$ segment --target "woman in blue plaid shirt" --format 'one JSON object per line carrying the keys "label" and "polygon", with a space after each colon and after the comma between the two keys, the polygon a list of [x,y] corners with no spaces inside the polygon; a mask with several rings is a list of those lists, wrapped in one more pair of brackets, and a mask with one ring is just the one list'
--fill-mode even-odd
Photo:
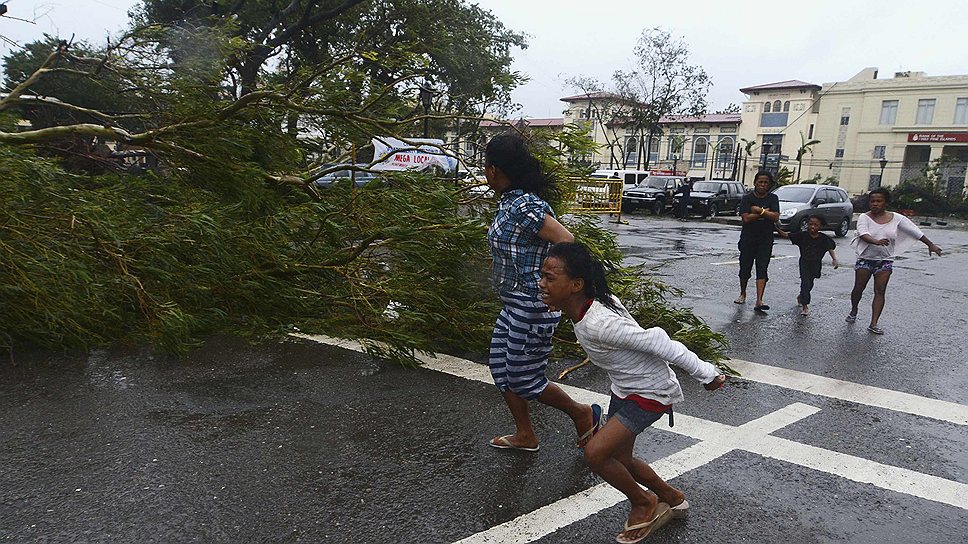
{"label": "woman in blue plaid shirt", "polygon": [[574,237],[555,217],[552,209],[545,199],[557,189],[542,173],[539,162],[531,153],[522,137],[514,133],[503,133],[492,138],[486,147],[484,172],[489,186],[499,195],[498,209],[488,232],[488,240],[492,251],[494,282],[504,306],[496,321],[489,353],[489,367],[496,386],[501,392],[515,422],[515,433],[494,438],[489,444],[495,448],[538,451],[538,441],[531,422],[528,401],[535,400],[563,411],[573,419],[579,437],[578,446],[583,447],[603,420],[601,406],[576,403],[558,385],[548,382],[545,372],[552,346],[552,335],[560,319],[560,312],[552,309],[542,302],[538,285],[542,263],[553,243],[574,241]]}

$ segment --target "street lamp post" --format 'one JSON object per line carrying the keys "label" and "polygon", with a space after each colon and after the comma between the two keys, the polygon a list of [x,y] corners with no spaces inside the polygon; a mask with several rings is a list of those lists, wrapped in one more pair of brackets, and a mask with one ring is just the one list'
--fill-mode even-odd
{"label": "street lamp post", "polygon": [[766,142],[762,144],[763,151],[764,151],[763,155],[762,166],[761,170],[767,170],[767,163],[769,154],[774,144]]}
{"label": "street lamp post", "polygon": [[888,163],[887,157],[882,157],[879,162],[880,164],[880,173],[877,186],[881,187],[883,183],[883,177],[885,168]]}
{"label": "street lamp post", "polygon": [[419,88],[419,99],[422,105],[424,112],[423,135],[424,138],[428,138],[429,128],[429,111],[432,104],[432,98],[435,92],[427,86],[421,85]]}

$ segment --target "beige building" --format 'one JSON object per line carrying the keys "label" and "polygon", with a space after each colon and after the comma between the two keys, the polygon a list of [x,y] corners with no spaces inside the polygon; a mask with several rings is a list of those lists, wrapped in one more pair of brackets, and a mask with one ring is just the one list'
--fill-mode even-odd
{"label": "beige building", "polygon": [[852,194],[861,193],[880,185],[893,186],[906,179],[919,175],[930,162],[943,156],[951,160],[941,175],[951,192],[963,192],[968,158],[968,75],[930,77],[921,72],[898,72],[891,78],[878,79],[878,68],[866,68],[845,82],[825,83],[820,93],[820,105],[815,136],[822,142],[815,147],[815,158],[810,161],[809,172],[837,176],[842,187]]}
{"label": "beige building", "polygon": [[652,134],[635,130],[628,121],[629,103],[625,98],[609,93],[595,92],[561,98],[567,105],[564,115],[564,123],[584,123],[588,125],[590,134],[599,146],[597,152],[585,159],[596,167],[614,169],[660,170],[703,179],[724,179],[733,175],[737,157],[737,135],[741,118],[739,114],[710,114],[699,116],[668,116],[660,119],[660,131]]}
{"label": "beige building", "polygon": [[[742,116],[739,132],[740,154],[743,165],[741,179],[751,180],[756,171],[765,166],[774,172],[783,166],[795,171],[800,167],[796,160],[797,151],[804,142],[815,138],[821,86],[797,80],[788,80],[779,82],[748,87],[739,90],[748,96],[741,108]],[[804,170],[800,175],[801,179],[809,177],[804,164]],[[756,142],[748,146],[747,142]]]}
{"label": "beige building", "polygon": [[[968,75],[929,77],[920,72],[898,72],[893,78],[879,79],[877,68],[866,68],[847,81],[817,85],[795,80],[742,88],[748,99],[743,105],[743,118],[740,127],[740,143],[755,141],[753,155],[748,157],[745,170],[747,177],[764,164],[773,171],[786,166],[802,181],[817,176],[835,179],[849,194],[860,194],[880,185],[893,186],[906,179],[919,175],[930,162],[945,155],[950,161],[940,174],[952,192],[963,192],[968,154]],[[803,141],[820,140],[798,164],[796,157]],[[769,154],[764,154],[765,144],[769,144]]]}

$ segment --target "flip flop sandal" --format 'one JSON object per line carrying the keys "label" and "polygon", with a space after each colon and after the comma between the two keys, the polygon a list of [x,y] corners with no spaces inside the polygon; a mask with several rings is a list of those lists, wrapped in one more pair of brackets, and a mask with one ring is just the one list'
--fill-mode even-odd
{"label": "flip flop sandal", "polygon": [[746,298],[744,297],[739,297],[733,301],[736,304],[745,304],[746,300]]}
{"label": "flip flop sandal", "polygon": [[857,316],[855,315],[848,314],[846,317],[845,321],[848,323],[852,323],[856,322]]}
{"label": "flip flop sandal", "polygon": [[508,438],[513,435],[506,435],[497,438],[489,442],[489,446],[499,449],[510,449],[531,452],[538,452],[541,446],[529,447],[519,446],[511,443]]}
{"label": "flip flop sandal", "polygon": [[585,440],[597,433],[604,425],[606,420],[606,416],[602,408],[599,404],[591,404],[592,412],[593,426],[587,431],[579,437],[577,443],[580,444]]}
{"label": "flip flop sandal", "polygon": [[806,307],[802,307],[801,310],[800,315],[803,316],[808,316],[809,314],[809,309]]}
{"label": "flip flop sandal", "polygon": [[886,332],[884,330],[878,327],[874,326],[869,326],[867,329],[869,332],[878,335],[882,335]]}
{"label": "flip flop sandal", "polygon": [[683,519],[687,517],[689,512],[689,504],[687,500],[683,500],[681,503],[671,508],[672,514],[673,519]]}
{"label": "flip flop sandal", "polygon": [[[648,537],[652,532],[661,527],[673,517],[672,510],[667,503],[662,502],[657,505],[654,518],[650,521],[634,525],[625,524],[623,532],[616,536],[616,542],[623,544],[633,544],[641,541]],[[644,533],[634,538],[622,538],[624,533],[630,531],[638,530],[639,529],[646,529]]]}
{"label": "flip flop sandal", "polygon": [[765,312],[770,309],[770,305],[763,304],[761,305],[754,306],[754,310],[760,312]]}

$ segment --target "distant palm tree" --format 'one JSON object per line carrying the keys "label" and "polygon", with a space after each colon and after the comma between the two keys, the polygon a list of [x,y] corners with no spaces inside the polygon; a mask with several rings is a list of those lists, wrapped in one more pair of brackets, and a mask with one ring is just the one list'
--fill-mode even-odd
{"label": "distant palm tree", "polygon": [[754,147],[756,147],[757,143],[755,140],[748,140],[744,138],[740,138],[740,140],[743,144],[744,153],[743,162],[743,181],[745,184],[745,176],[747,168],[747,162],[749,157],[752,156]]}
{"label": "distant palm tree", "polygon": [[796,180],[798,184],[801,178],[802,164],[802,160],[805,154],[809,153],[813,154],[812,147],[817,144],[821,143],[820,140],[813,139],[808,141],[803,132],[800,130],[801,145],[797,152],[796,159],[798,164]]}

